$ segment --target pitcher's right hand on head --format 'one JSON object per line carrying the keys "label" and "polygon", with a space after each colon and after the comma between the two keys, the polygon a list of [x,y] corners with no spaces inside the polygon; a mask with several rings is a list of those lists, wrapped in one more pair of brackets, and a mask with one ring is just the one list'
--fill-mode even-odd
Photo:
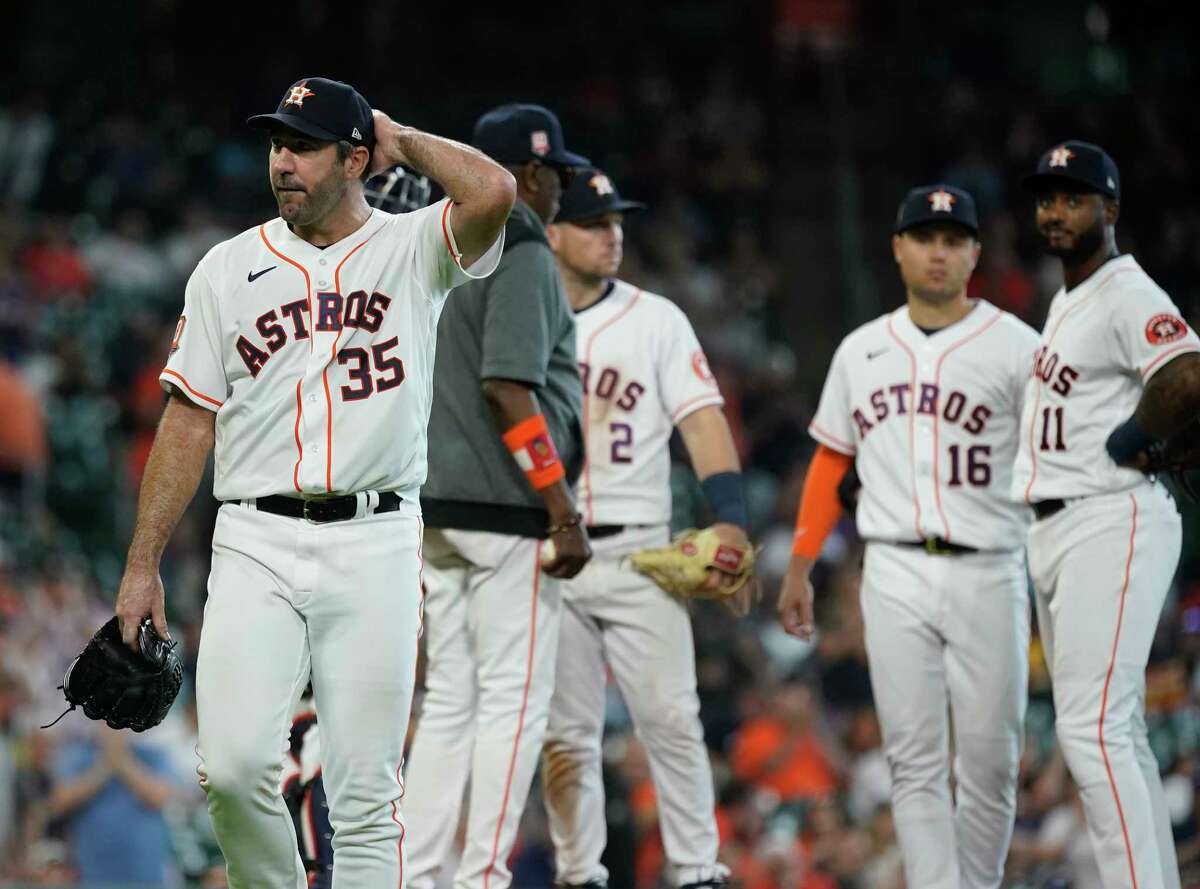
{"label": "pitcher's right hand on head", "polygon": [[170,640],[165,617],[165,592],[157,568],[147,568],[131,564],[127,564],[116,601],[115,612],[119,622],[123,642],[133,650],[138,651],[138,629],[143,618],[148,616],[152,618],[154,629],[162,639]]}
{"label": "pitcher's right hand on head", "polygon": [[803,640],[809,640],[815,630],[813,612],[813,590],[809,576],[811,566],[793,558],[781,586],[777,608],[780,621],[786,632]]}

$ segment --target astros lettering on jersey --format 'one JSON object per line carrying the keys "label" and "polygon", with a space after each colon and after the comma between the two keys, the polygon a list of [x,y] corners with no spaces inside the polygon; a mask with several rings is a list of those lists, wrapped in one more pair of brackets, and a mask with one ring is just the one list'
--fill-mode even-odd
{"label": "astros lettering on jersey", "polygon": [[676,424],[695,410],[724,402],[690,322],[675,303],[614,278],[601,299],[575,314],[577,351],[584,391],[583,420],[587,459],[578,488],[578,501],[586,524],[666,524],[671,514],[669,438]]}
{"label": "astros lettering on jersey", "polygon": [[450,223],[450,199],[400,216],[374,210],[365,225],[342,241],[321,249],[298,237],[279,217],[215,246],[198,265],[187,284],[184,310],[161,381],[216,414],[216,466],[214,495],[221,500],[280,494],[316,495],[367,490],[395,491],[413,500],[426,475],[426,430],[430,409],[437,320],[448,291],[469,278],[487,276],[499,261],[504,235],[468,270],[461,269]]}
{"label": "astros lettering on jersey", "polygon": [[810,432],[815,439],[835,451],[854,456],[863,487],[857,512],[859,533],[868,540],[910,542],[935,537],[985,550],[1017,549],[1023,546],[1029,509],[1008,499],[1022,389],[1037,342],[1037,334],[1020,320],[982,300],[961,321],[928,335],[912,323],[906,305],[848,334],[835,354]]}
{"label": "astros lettering on jersey", "polygon": [[1158,287],[1131,255],[1112,259],[1072,291],[1060,290],[1052,300],[1040,345],[1029,371],[1021,425],[1020,450],[1013,477],[1013,496],[1028,502],[1126,491],[1144,483],[1145,477],[1138,470],[1117,466],[1106,453],[1105,442],[1112,430],[1134,413],[1146,383],[1172,358],[1186,352],[1200,351],[1200,339],[1187,325],[1169,296]]}

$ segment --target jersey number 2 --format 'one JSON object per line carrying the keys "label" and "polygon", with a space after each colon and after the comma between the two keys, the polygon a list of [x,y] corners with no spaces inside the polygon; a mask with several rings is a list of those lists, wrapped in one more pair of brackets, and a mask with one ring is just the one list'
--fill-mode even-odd
{"label": "jersey number 2", "polygon": [[[342,349],[338,354],[338,365],[354,364],[348,371],[348,375],[354,386],[343,385],[340,390],[343,401],[365,400],[375,392],[383,392],[398,386],[403,382],[405,375],[402,360],[395,356],[387,356],[387,352],[397,346],[399,337],[393,337],[383,342],[372,345],[369,356],[366,349],[357,347]],[[380,376],[373,378],[370,369],[371,362]]]}

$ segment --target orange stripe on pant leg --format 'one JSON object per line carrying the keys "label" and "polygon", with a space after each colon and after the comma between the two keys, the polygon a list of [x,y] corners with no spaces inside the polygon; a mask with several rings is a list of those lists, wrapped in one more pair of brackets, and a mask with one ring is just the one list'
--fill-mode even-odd
{"label": "orange stripe on pant leg", "polygon": [[514,743],[506,778],[505,787],[490,860],[484,872],[484,889],[488,889],[491,874],[498,856],[500,837],[504,818],[507,808],[520,740],[522,734],[531,683],[536,639],[536,628],[537,606],[541,567],[540,554],[542,545],[539,540],[535,548],[534,573],[531,608],[530,639],[527,660],[527,673]]}
{"label": "orange stripe on pant leg", "polygon": [[1132,850],[1118,790],[1106,751],[1103,730],[1105,713],[1110,683],[1115,664],[1126,595],[1128,588],[1132,562],[1137,519],[1137,506],[1134,494],[1129,494],[1132,507],[1132,522],[1129,547],[1123,585],[1121,590],[1116,628],[1110,661],[1104,685],[1098,730],[1099,744],[1119,818],[1126,850],[1133,889],[1138,887]]}

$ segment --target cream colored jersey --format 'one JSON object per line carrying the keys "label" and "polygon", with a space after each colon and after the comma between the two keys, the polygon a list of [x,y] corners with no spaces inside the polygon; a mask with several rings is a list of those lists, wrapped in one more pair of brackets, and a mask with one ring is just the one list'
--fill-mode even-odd
{"label": "cream colored jersey", "polygon": [[1020,449],[1013,480],[1013,496],[1028,502],[1125,491],[1146,482],[1140,471],[1116,466],[1104,447],[1110,432],[1134,413],[1146,383],[1171,359],[1183,353],[1200,351],[1200,339],[1187,325],[1175,305],[1130,255],[1112,259],[1071,291],[1061,290],[1053,298],[1032,370],[1028,370]]}
{"label": "cream colored jersey", "polygon": [[584,390],[583,413],[586,459],[578,487],[578,501],[587,525],[668,523],[671,511],[669,439],[674,426],[691,413],[706,406],[723,404],[723,400],[689,320],[673,302],[614,278],[600,300],[575,314],[577,353]]}
{"label": "cream colored jersey", "polygon": [[421,210],[396,216],[376,209],[360,230],[323,250],[298,237],[280,217],[215,246],[200,262],[187,284],[184,308],[160,382],[216,414],[214,496],[221,501],[278,494],[309,495],[388,489],[415,500],[426,473],[426,428],[430,411],[437,321],[448,291],[467,280],[491,274],[500,258],[504,235],[469,269],[463,269],[450,225],[451,203],[448,199]]}
{"label": "cream colored jersey", "polygon": [[963,319],[928,336],[912,323],[906,305],[848,334],[836,351],[810,431],[815,440],[843,454],[854,455],[862,487],[857,513],[858,532],[866,539],[910,543],[933,537],[989,551],[1021,548],[1031,516],[1028,508],[1010,500],[1011,469],[1016,453],[1022,388],[1037,341],[1037,334],[1020,320],[982,300]]}

